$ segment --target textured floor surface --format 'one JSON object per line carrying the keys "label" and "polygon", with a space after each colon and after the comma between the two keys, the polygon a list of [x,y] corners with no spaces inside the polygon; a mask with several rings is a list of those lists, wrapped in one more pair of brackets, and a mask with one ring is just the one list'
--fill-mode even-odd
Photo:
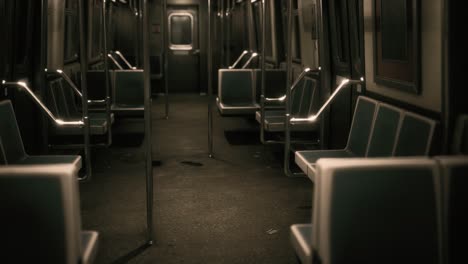
{"label": "textured floor surface", "polygon": [[281,163],[271,146],[265,147],[258,143],[255,123],[241,118],[221,118],[214,108],[214,160],[207,157],[207,109],[206,98],[194,95],[171,96],[170,120],[163,119],[163,106],[157,99],[153,104],[153,158],[158,166],[153,167],[154,181],[154,230],[155,244],[149,248],[144,246],[146,235],[146,199],[144,151],[142,147],[130,147],[129,140],[134,141],[139,137],[115,135],[116,145],[108,149],[99,149],[94,152],[94,176],[93,181],[80,185],[83,228],[100,231],[100,247],[96,263],[297,263],[289,241],[289,226],[294,223],[310,222],[312,189],[311,183],[305,178],[288,178],[282,173]]}

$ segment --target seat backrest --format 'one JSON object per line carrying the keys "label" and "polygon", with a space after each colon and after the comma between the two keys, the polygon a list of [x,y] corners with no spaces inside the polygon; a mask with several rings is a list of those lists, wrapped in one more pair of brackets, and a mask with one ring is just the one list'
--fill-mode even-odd
{"label": "seat backrest", "polygon": [[343,263],[360,263],[364,264],[385,263],[440,263],[441,254],[440,239],[440,222],[438,216],[440,212],[440,207],[437,202],[440,197],[439,186],[436,185],[438,175],[435,161],[422,158],[376,159],[361,158],[357,159],[320,159],[317,163],[317,172],[315,180],[314,228],[312,240],[313,246],[322,264]]}
{"label": "seat backrest", "polygon": [[154,75],[162,76],[162,66],[163,65],[162,56],[163,55],[159,54],[155,56],[150,56],[150,65],[151,73]]}
{"label": "seat backrest", "polygon": [[460,115],[457,120],[457,121],[454,132],[453,144],[451,152],[454,154],[461,155],[461,154],[466,155],[468,155],[468,115]]}
{"label": "seat backrest", "polygon": [[103,71],[105,68],[104,62],[102,61],[100,61],[90,66],[90,69],[96,71]]}
{"label": "seat backrest", "polygon": [[394,156],[420,156],[429,155],[430,149],[432,144],[436,123],[435,121],[425,117],[409,112],[405,112],[403,118],[402,124],[397,136],[394,152]]}
{"label": "seat backrest", "polygon": [[378,102],[374,100],[364,96],[360,96],[357,101],[354,113],[350,131],[346,148],[357,156],[365,156],[369,139],[373,125],[375,112],[376,112]]}
{"label": "seat backrest", "polygon": [[0,165],[6,165],[7,163],[5,152],[3,146],[2,140],[0,136]]}
{"label": "seat backrest", "polygon": [[112,84],[113,90],[113,102],[115,105],[144,106],[144,81],[143,70],[115,70],[113,73],[113,80]]}
{"label": "seat backrest", "polygon": [[403,112],[401,109],[379,102],[372,131],[369,140],[367,152],[366,157],[388,157],[393,155],[393,150],[397,133],[402,119]]}
{"label": "seat backrest", "polygon": [[[265,74],[265,97],[274,98],[280,97],[285,94],[286,82],[286,71],[282,69],[266,69]],[[258,101],[260,100],[261,90],[261,69],[255,69],[254,72],[256,83],[256,90],[257,92],[256,97]]]}
{"label": "seat backrest", "polygon": [[63,120],[69,120],[71,116],[70,113],[62,83],[61,78],[56,78],[49,81],[48,85],[49,87],[49,96],[47,100],[47,104],[54,114],[59,118]]}
{"label": "seat backrest", "polygon": [[0,226],[3,242],[2,249],[2,262],[9,263],[32,263],[36,262],[47,263],[79,263],[81,252],[81,224],[79,206],[79,196],[75,170],[70,165],[62,165],[53,164],[49,165],[29,166],[0,166],[0,210],[3,214],[0,218]]}
{"label": "seat backrest", "polygon": [[91,70],[87,71],[88,94],[88,98],[91,100],[102,100],[106,98],[106,89],[105,72],[102,70]]}
{"label": "seat backrest", "polygon": [[298,84],[296,88],[291,92],[291,109],[292,107],[291,115],[295,117],[306,118],[314,112],[315,112],[319,109],[316,109],[318,105],[318,95],[317,90],[318,82],[314,79],[308,77],[304,77]]}
{"label": "seat backrest", "polygon": [[0,102],[0,138],[2,141],[2,146],[4,158],[7,163],[13,163],[26,157],[27,155],[25,151],[21,136],[11,101],[5,100]]}
{"label": "seat backrest", "polygon": [[444,194],[443,205],[445,209],[443,217],[445,221],[444,228],[446,235],[448,263],[468,263],[468,257],[465,252],[467,244],[466,239],[468,235],[468,218],[466,213],[468,210],[468,194],[466,191],[466,187],[468,184],[468,156],[448,156],[446,157],[437,157],[435,158],[441,166],[442,176],[442,180],[444,188]]}
{"label": "seat backrest", "polygon": [[255,101],[255,97],[256,93],[253,80],[253,70],[249,69],[222,69],[218,71],[219,76],[218,93],[221,103],[236,104],[251,104]]}

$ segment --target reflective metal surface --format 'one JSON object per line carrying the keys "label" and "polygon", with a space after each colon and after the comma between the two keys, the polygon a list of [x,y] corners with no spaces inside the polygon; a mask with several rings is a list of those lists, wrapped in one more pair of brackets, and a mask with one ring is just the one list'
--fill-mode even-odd
{"label": "reflective metal surface", "polygon": [[317,113],[306,118],[291,118],[291,123],[304,122],[315,122],[317,119],[322,113],[333,101],[339,93],[339,92],[345,88],[355,84],[362,84],[364,83],[364,79],[363,77],[359,80],[357,80],[343,79],[340,84],[335,90],[332,94],[322,106]]}
{"label": "reflective metal surface", "polygon": [[253,52],[248,60],[242,67],[242,69],[244,69],[250,64],[253,59],[259,55],[258,53],[254,52]]}
{"label": "reflective metal surface", "polygon": [[51,121],[52,121],[58,126],[84,126],[84,122],[82,120],[70,121],[65,121],[60,119],[56,117],[55,116],[35,94],[27,85],[25,82],[8,82],[4,80],[3,79],[2,84],[2,85],[7,86],[12,86],[20,88],[26,92],[40,108],[44,111]]}
{"label": "reflective metal surface", "polygon": [[230,66],[229,65],[229,69],[232,69],[236,67],[237,65],[245,55],[249,53],[247,50],[244,50],[235,62]]}
{"label": "reflective metal surface", "polygon": [[116,53],[124,62],[130,69],[136,69],[136,67],[133,67],[125,57],[120,51],[115,51],[115,55]]}

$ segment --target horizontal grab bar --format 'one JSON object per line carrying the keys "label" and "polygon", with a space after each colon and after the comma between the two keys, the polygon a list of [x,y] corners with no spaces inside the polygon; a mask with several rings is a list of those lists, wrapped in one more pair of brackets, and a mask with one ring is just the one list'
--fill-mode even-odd
{"label": "horizontal grab bar", "polygon": [[27,93],[31,96],[33,100],[47,115],[56,125],[61,126],[80,126],[80,127],[84,126],[84,122],[82,120],[72,121],[66,121],[56,118],[54,115],[43,103],[34,93],[27,85],[25,82],[8,82],[4,80],[3,79],[2,84],[2,85],[7,86],[14,86],[22,88],[27,91]]}
{"label": "horizontal grab bar", "polygon": [[229,68],[230,69],[235,68],[237,65],[245,55],[249,53],[247,50],[244,50],[238,58],[231,67],[230,65]]}
{"label": "horizontal grab bar", "polygon": [[[309,72],[314,73],[320,73],[321,71],[321,67],[319,67],[315,69],[306,68],[304,69],[296,80],[291,86],[291,91],[295,89],[299,83]],[[265,98],[266,101],[271,102],[282,102],[286,99],[286,95],[283,95],[283,96],[275,98]]]}
{"label": "horizontal grab bar", "polygon": [[115,52],[125,63],[130,69],[136,69],[136,67],[133,67],[125,57],[120,51],[115,51]]}
{"label": "horizontal grab bar", "polygon": [[[69,77],[66,73],[59,69],[55,71],[71,86],[77,95],[81,98],[83,97],[81,92],[71,79]],[[88,103],[91,104],[97,105],[106,103],[108,101],[105,99],[103,100],[87,100]],[[48,69],[45,69],[46,72],[48,72]]]}
{"label": "horizontal grab bar", "polygon": [[248,60],[242,67],[242,69],[245,69],[255,57],[259,56],[259,54],[255,52],[253,53],[252,54]]}
{"label": "horizontal grab bar", "polygon": [[328,99],[322,106],[317,113],[306,118],[291,118],[290,123],[303,122],[315,122],[317,119],[322,113],[332,102],[339,92],[344,89],[344,88],[354,84],[360,84],[364,83],[364,78],[362,77],[361,76],[360,80],[356,80],[344,79]]}
{"label": "horizontal grab bar", "polygon": [[[57,69],[56,72],[69,84],[77,95],[81,98],[82,98],[82,94],[80,90],[78,88],[74,83],[64,71],[60,69]],[[46,72],[48,72],[48,69],[45,69]]]}
{"label": "horizontal grab bar", "polygon": [[123,68],[112,55],[112,54],[109,53],[107,56],[111,59],[114,64],[121,70],[123,70]]}

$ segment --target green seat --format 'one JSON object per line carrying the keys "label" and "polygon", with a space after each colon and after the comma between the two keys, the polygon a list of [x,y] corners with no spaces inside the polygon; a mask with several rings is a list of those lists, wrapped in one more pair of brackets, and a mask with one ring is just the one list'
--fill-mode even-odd
{"label": "green seat", "polygon": [[0,165],[5,165],[7,164],[6,161],[5,151],[4,150],[2,140],[0,136]]}
{"label": "green seat", "polygon": [[0,130],[1,152],[0,156],[3,156],[3,163],[7,165],[29,165],[52,164],[64,164],[72,166],[78,172],[82,165],[81,160],[81,156],[65,155],[55,156],[51,155],[35,156],[29,156],[25,151],[21,136],[11,102],[10,100],[0,101]]}
{"label": "green seat", "polygon": [[366,156],[369,157],[388,157],[392,156],[394,151],[395,141],[403,112],[402,110],[384,103],[379,103],[373,129],[370,138]]}
{"label": "green seat", "polygon": [[114,70],[113,73],[112,89],[113,95],[112,111],[121,111],[125,112],[132,111],[137,111],[142,113],[139,114],[143,115],[144,107],[144,79],[143,70]]}
{"label": "green seat", "polygon": [[295,154],[295,162],[308,176],[312,181],[314,180],[315,170],[315,164],[317,160],[323,157],[364,157],[366,153],[369,139],[374,121],[374,117],[377,107],[378,102],[367,97],[360,96],[357,101],[347,145],[343,150],[318,150],[296,151]]}
{"label": "green seat", "polygon": [[[283,69],[265,69],[265,97],[271,98],[275,98],[283,96],[285,92],[287,73],[287,71]],[[253,69],[254,77],[256,84],[256,97],[257,101],[260,101],[261,89],[261,69]]]}
{"label": "green seat", "polygon": [[102,70],[96,69],[92,70],[87,71],[87,79],[88,95],[88,99],[93,100],[104,100],[106,97],[105,72],[101,69]]}
{"label": "green seat", "polygon": [[[78,120],[82,120],[82,114],[79,110],[76,103],[76,99],[70,87],[66,87],[69,85],[65,83],[62,78],[57,78],[49,82],[50,94],[50,98],[48,102],[49,107],[54,114],[59,118],[65,121]],[[91,135],[104,135],[108,133],[107,118],[106,113],[96,113],[90,112],[89,115]],[[74,127],[72,126],[63,126],[63,127],[52,125],[50,130],[57,135],[83,135],[83,128],[79,126]],[[113,122],[114,118],[111,113],[111,123]]]}
{"label": "green seat", "polygon": [[439,215],[441,208],[437,200],[440,196],[438,182],[438,169],[435,161],[425,158],[356,158],[354,159],[320,159],[317,163],[317,172],[315,184],[313,212],[313,224],[311,250],[313,246],[314,258],[320,259],[322,263],[360,263],[364,264],[385,263],[439,263],[442,238],[439,231],[440,224]]}
{"label": "green seat", "polygon": [[[305,118],[317,111],[318,101],[317,84],[316,80],[305,77],[296,87],[292,92],[292,98],[291,102],[292,106],[291,116],[299,118]],[[285,129],[285,111],[276,109],[265,109],[265,116],[264,129],[269,132],[283,132]],[[314,131],[318,129],[318,123],[304,123],[291,124],[291,131]],[[261,124],[261,111],[256,111],[256,120]]]}
{"label": "green seat", "polygon": [[433,136],[436,125],[435,121],[413,113],[405,111],[401,109],[366,97],[360,96],[357,101],[347,145],[344,150],[331,150],[297,151],[295,154],[295,160],[299,167],[313,180],[316,171],[315,166],[316,161],[323,157],[379,157],[402,156],[425,156],[429,155],[431,144],[432,146]]}
{"label": "green seat", "polygon": [[468,155],[468,115],[460,115],[457,120],[454,132],[453,144],[451,152],[454,154],[459,155]]}
{"label": "green seat", "polygon": [[259,109],[259,105],[256,100],[256,94],[253,77],[253,73],[251,69],[219,69],[218,97],[216,101],[218,109],[222,115],[240,115],[253,114]]}
{"label": "green seat", "polygon": [[394,154],[396,156],[422,156],[429,155],[435,129],[436,123],[435,121],[413,113],[405,112],[401,126],[401,127],[397,136],[396,144]]}
{"label": "green seat", "polygon": [[0,210],[4,217],[0,217],[0,231],[4,242],[2,246],[2,263],[65,263],[69,264],[84,263],[92,263],[97,253],[98,233],[94,231],[83,232],[81,228],[80,203],[76,170],[73,166],[67,165],[47,164],[49,165],[9,166],[0,166]]}

